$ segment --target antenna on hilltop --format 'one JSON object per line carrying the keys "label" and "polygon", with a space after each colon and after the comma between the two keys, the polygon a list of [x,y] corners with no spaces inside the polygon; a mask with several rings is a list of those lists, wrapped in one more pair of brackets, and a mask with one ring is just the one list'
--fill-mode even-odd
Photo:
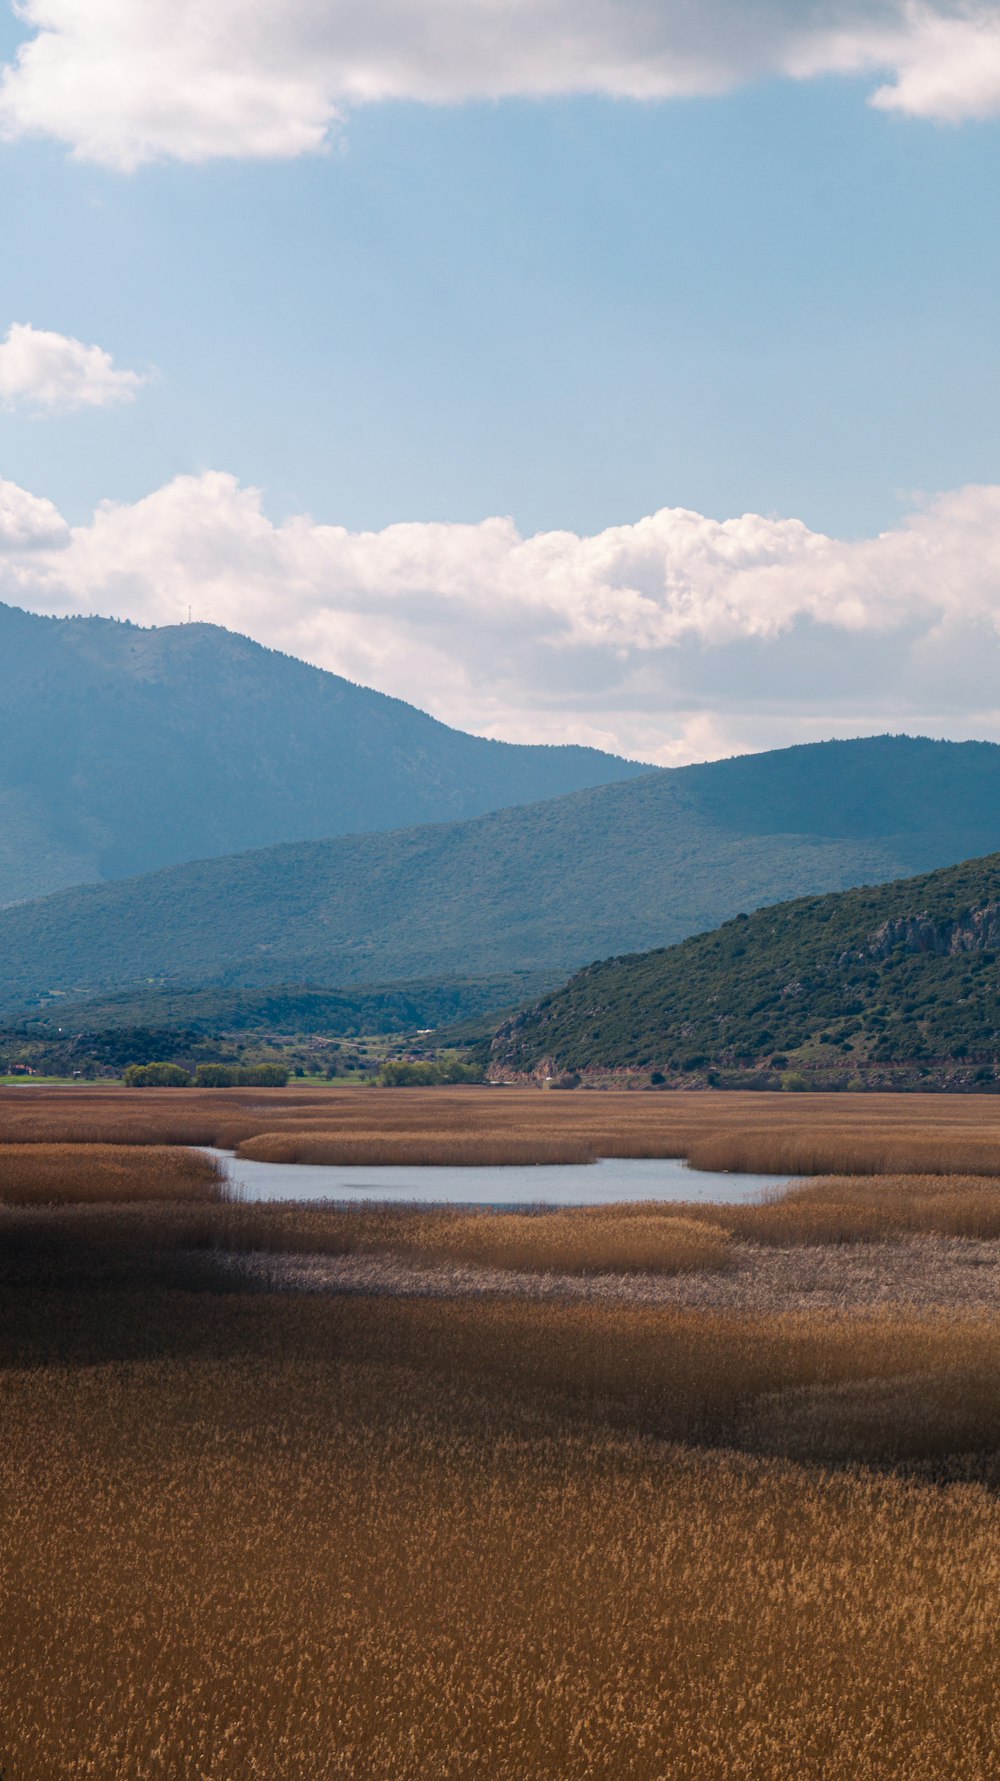
{"label": "antenna on hilltop", "polygon": [[190,624],[192,621],[192,608],[190,602],[188,608],[188,613],[187,622]]}

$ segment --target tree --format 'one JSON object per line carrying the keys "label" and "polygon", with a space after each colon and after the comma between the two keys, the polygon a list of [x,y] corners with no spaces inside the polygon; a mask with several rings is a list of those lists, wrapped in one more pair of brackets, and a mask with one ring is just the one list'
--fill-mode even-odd
{"label": "tree", "polygon": [[188,1071],[175,1063],[165,1062],[154,1062],[144,1065],[131,1065],[124,1071],[124,1080],[128,1087],[187,1087],[191,1085],[191,1077]]}

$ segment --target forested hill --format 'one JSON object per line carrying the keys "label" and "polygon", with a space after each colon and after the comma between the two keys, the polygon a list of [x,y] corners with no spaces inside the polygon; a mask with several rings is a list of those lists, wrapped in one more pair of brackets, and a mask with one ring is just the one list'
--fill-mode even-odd
{"label": "forested hill", "polygon": [[811,746],[657,774],[459,823],[298,844],[184,865],[120,883],[88,886],[0,912],[0,1007],[14,1010],[55,991],[76,996],[114,994],[158,984],[171,988],[346,985],[504,977],[520,971],[565,975],[589,959],[675,942],[761,904],[898,877],[1000,847],[1000,747],[887,738]]}
{"label": "forested hill", "polygon": [[402,702],[327,673],[214,626],[198,624],[152,629],[96,618],[51,619],[0,605],[0,906],[72,884],[125,877],[172,863],[284,842],[459,819],[649,772],[649,768],[586,748],[511,745],[462,734]]}
{"label": "forested hill", "polygon": [[784,903],[735,920],[670,948],[596,963],[500,1029],[491,1051],[494,1073],[622,1072],[681,1082],[716,1080],[737,1084],[762,1075],[776,1086],[916,1085],[981,1086],[995,1081],[1000,1060],[1000,852],[953,868],[885,885]]}

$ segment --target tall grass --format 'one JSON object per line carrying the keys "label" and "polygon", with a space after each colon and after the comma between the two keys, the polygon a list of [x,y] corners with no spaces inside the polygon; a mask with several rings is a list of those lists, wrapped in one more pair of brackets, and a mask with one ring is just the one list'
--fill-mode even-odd
{"label": "tall grass", "polygon": [[[141,1781],[170,1777],[447,1781],[592,1781],[596,1777],[683,1781],[992,1781],[996,1774],[996,1603],[1000,1582],[1000,1498],[976,1483],[928,1487],[896,1476],[801,1467],[775,1454],[935,1461],[998,1441],[997,1330],[978,1321],[924,1325],[621,1314],[511,1305],[431,1305],[122,1294],[70,1295],[62,1331],[53,1331],[52,1295],[26,1294],[19,1329],[36,1333],[18,1368],[0,1371],[0,1511],[4,1636],[0,1644],[0,1746],[12,1777]],[[666,1441],[728,1441],[713,1452]]]}
{"label": "tall grass", "polygon": [[1000,1240],[1000,1182],[995,1177],[933,1176],[821,1177],[775,1192],[760,1203],[640,1202],[505,1214],[367,1204],[349,1208],[254,1203],[218,1208],[205,1228],[217,1248],[341,1254],[388,1250],[407,1255],[453,1255],[489,1265],[578,1271],[567,1259],[575,1252],[582,1271],[675,1271],[669,1256],[690,1249],[694,1228],[703,1230],[708,1245],[697,1265],[706,1268],[730,1264],[729,1240],[780,1247],[874,1242],[915,1234],[986,1241]]}
{"label": "tall grass", "polygon": [[[675,1219],[721,1225],[732,1237],[748,1242],[780,1246],[875,1242],[896,1236],[927,1234],[987,1241],[1000,1239],[1000,1181],[991,1176],[898,1175],[894,1176],[836,1176],[804,1181],[767,1195],[761,1203],[715,1204],[708,1202],[627,1202],[599,1209],[602,1215],[624,1222],[636,1219],[670,1222]],[[575,1215],[588,1218],[595,1209],[581,1208]]]}
{"label": "tall grass", "polygon": [[589,1163],[597,1159],[597,1150],[585,1140],[551,1135],[526,1136],[516,1132],[459,1133],[379,1133],[361,1135],[320,1132],[270,1132],[239,1142],[236,1154],[247,1160],[275,1163],[368,1166],[390,1165],[475,1166]]}
{"label": "tall grass", "polygon": [[0,1144],[0,1206],[60,1206],[72,1204],[148,1201],[203,1202],[221,1199],[226,1181],[218,1163],[201,1152],[176,1148],[41,1143],[20,1145]]}
{"label": "tall grass", "polygon": [[928,1234],[984,1240],[1000,1239],[1000,1181],[993,1177],[928,1175],[918,1176],[892,1176],[820,1178],[783,1191],[760,1207],[725,1208],[724,1222],[734,1233],[757,1242],[787,1244],[873,1241],[897,1234]]}
{"label": "tall grass", "polygon": [[602,1216],[583,1218],[576,1212],[555,1212],[539,1215],[511,1214],[434,1217],[406,1225],[404,1242],[407,1252],[459,1260],[502,1269],[573,1274],[633,1273],[677,1274],[724,1268],[730,1263],[729,1234],[718,1225],[679,1218],[638,1217],[622,1219],[600,1208]]}
{"label": "tall grass", "polygon": [[705,1171],[728,1171],[764,1174],[770,1172],[793,1175],[894,1175],[908,1173],[931,1175],[1000,1175],[1000,1130],[984,1134],[981,1129],[943,1131],[938,1123],[931,1121],[897,1129],[852,1130],[849,1118],[842,1123],[799,1130],[726,1131],[695,1140],[688,1155],[692,1167]]}
{"label": "tall grass", "polygon": [[0,1143],[69,1142],[139,1144],[262,1145],[246,1154],[289,1160],[368,1162],[582,1161],[595,1156],[630,1157],[689,1156],[698,1167],[795,1174],[893,1173],[1000,1174],[1000,1096],[957,1096],[579,1092],[565,1095],[494,1089],[427,1089],[396,1096],[371,1089],[170,1091],[0,1089]]}
{"label": "tall grass", "polygon": [[405,1095],[380,1094],[370,1088],[259,1090],[52,1090],[0,1090],[0,1143],[187,1143],[233,1149],[264,1159],[360,1163],[528,1163],[583,1161],[598,1156],[688,1156],[697,1167],[776,1174],[1000,1174],[1000,1096],[954,1095],[590,1094],[545,1095],[535,1090],[415,1088]]}

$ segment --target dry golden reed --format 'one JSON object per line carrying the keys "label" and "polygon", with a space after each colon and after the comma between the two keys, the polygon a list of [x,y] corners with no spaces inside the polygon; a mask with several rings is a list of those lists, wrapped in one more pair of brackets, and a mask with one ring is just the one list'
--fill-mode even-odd
{"label": "dry golden reed", "polygon": [[394,1165],[469,1166],[524,1165],[590,1163],[598,1154],[589,1143],[569,1137],[521,1136],[516,1132],[458,1134],[373,1133],[369,1136],[323,1132],[267,1132],[237,1144],[237,1155],[247,1160],[275,1163],[364,1166]]}
{"label": "dry golden reed", "polygon": [[692,1166],[699,1170],[766,1174],[770,1172],[793,1175],[890,1175],[908,1173],[947,1175],[1000,1175],[1000,1130],[985,1132],[970,1121],[969,1129],[944,1130],[935,1120],[887,1129],[858,1130],[850,1109],[846,1109],[844,1122],[811,1125],[803,1129],[743,1131],[738,1129],[695,1140],[688,1155]]}
{"label": "dry golden reed", "polygon": [[284,1090],[142,1091],[97,1088],[0,1090],[0,1142],[185,1143],[231,1148],[262,1138],[342,1145],[338,1155],[351,1161],[435,1159],[449,1146],[456,1160],[522,1161],[571,1160],[593,1156],[641,1157],[688,1156],[702,1168],[797,1174],[1000,1174],[1000,1096],[759,1094],[698,1092],[584,1092],[556,1095],[533,1090],[474,1088],[411,1090],[356,1088],[289,1089]]}
{"label": "dry golden reed", "polygon": [[1000,1239],[1000,1179],[958,1174],[819,1178],[787,1189],[760,1207],[724,1208],[723,1219],[728,1228],[746,1239],[774,1244],[876,1241],[897,1234],[927,1234],[985,1240]]}
{"label": "dry golden reed", "polygon": [[415,1219],[406,1227],[406,1250],[504,1269],[573,1274],[639,1273],[673,1274],[725,1268],[729,1260],[729,1234],[717,1225],[678,1217],[668,1220],[656,1217],[623,1219],[601,1207],[599,1216],[582,1217],[575,1211],[531,1215],[514,1213]]}
{"label": "dry golden reed", "polygon": [[[838,1176],[806,1180],[766,1195],[761,1202],[742,1204],[667,1202],[625,1202],[600,1210],[619,1221],[685,1219],[722,1225],[729,1234],[743,1241],[777,1246],[875,1242],[894,1236],[930,1234],[987,1241],[1000,1239],[1000,1180],[991,1176],[898,1175],[894,1176]],[[588,1217],[591,1209],[580,1209],[578,1215]]]}
{"label": "dry golden reed", "polygon": [[[171,1294],[67,1297],[55,1330],[51,1295],[26,1295],[19,1327],[36,1332],[22,1367],[0,1370],[0,1591],[0,1747],[12,1778],[238,1781],[479,1781],[831,1781],[996,1781],[996,1603],[1000,1582],[1000,1498],[977,1483],[926,1486],[898,1476],[800,1466],[767,1454],[879,1442],[881,1454],[923,1456],[997,1440],[997,1333],[979,1322],[917,1326],[615,1314],[510,1305],[421,1305]],[[760,1453],[678,1447],[655,1436],[724,1438]]]}
{"label": "dry golden reed", "polygon": [[[215,1209],[210,1226],[215,1247],[242,1250],[338,1254],[390,1251],[409,1256],[451,1256],[500,1267],[549,1268],[567,1272],[676,1271],[667,1254],[687,1254],[685,1265],[708,1269],[728,1266],[731,1240],[780,1247],[878,1242],[896,1237],[926,1235],[987,1241],[1000,1240],[1000,1181],[990,1176],[821,1177],[776,1192],[759,1203],[643,1202],[502,1214],[367,1203],[348,1208],[319,1205],[246,1204]],[[691,1248],[696,1229],[706,1233],[702,1243]]]}
{"label": "dry golden reed", "polygon": [[224,1188],[224,1175],[214,1160],[200,1152],[180,1148],[38,1143],[17,1145],[0,1144],[0,1205],[21,1206],[148,1201],[208,1201],[220,1199]]}

